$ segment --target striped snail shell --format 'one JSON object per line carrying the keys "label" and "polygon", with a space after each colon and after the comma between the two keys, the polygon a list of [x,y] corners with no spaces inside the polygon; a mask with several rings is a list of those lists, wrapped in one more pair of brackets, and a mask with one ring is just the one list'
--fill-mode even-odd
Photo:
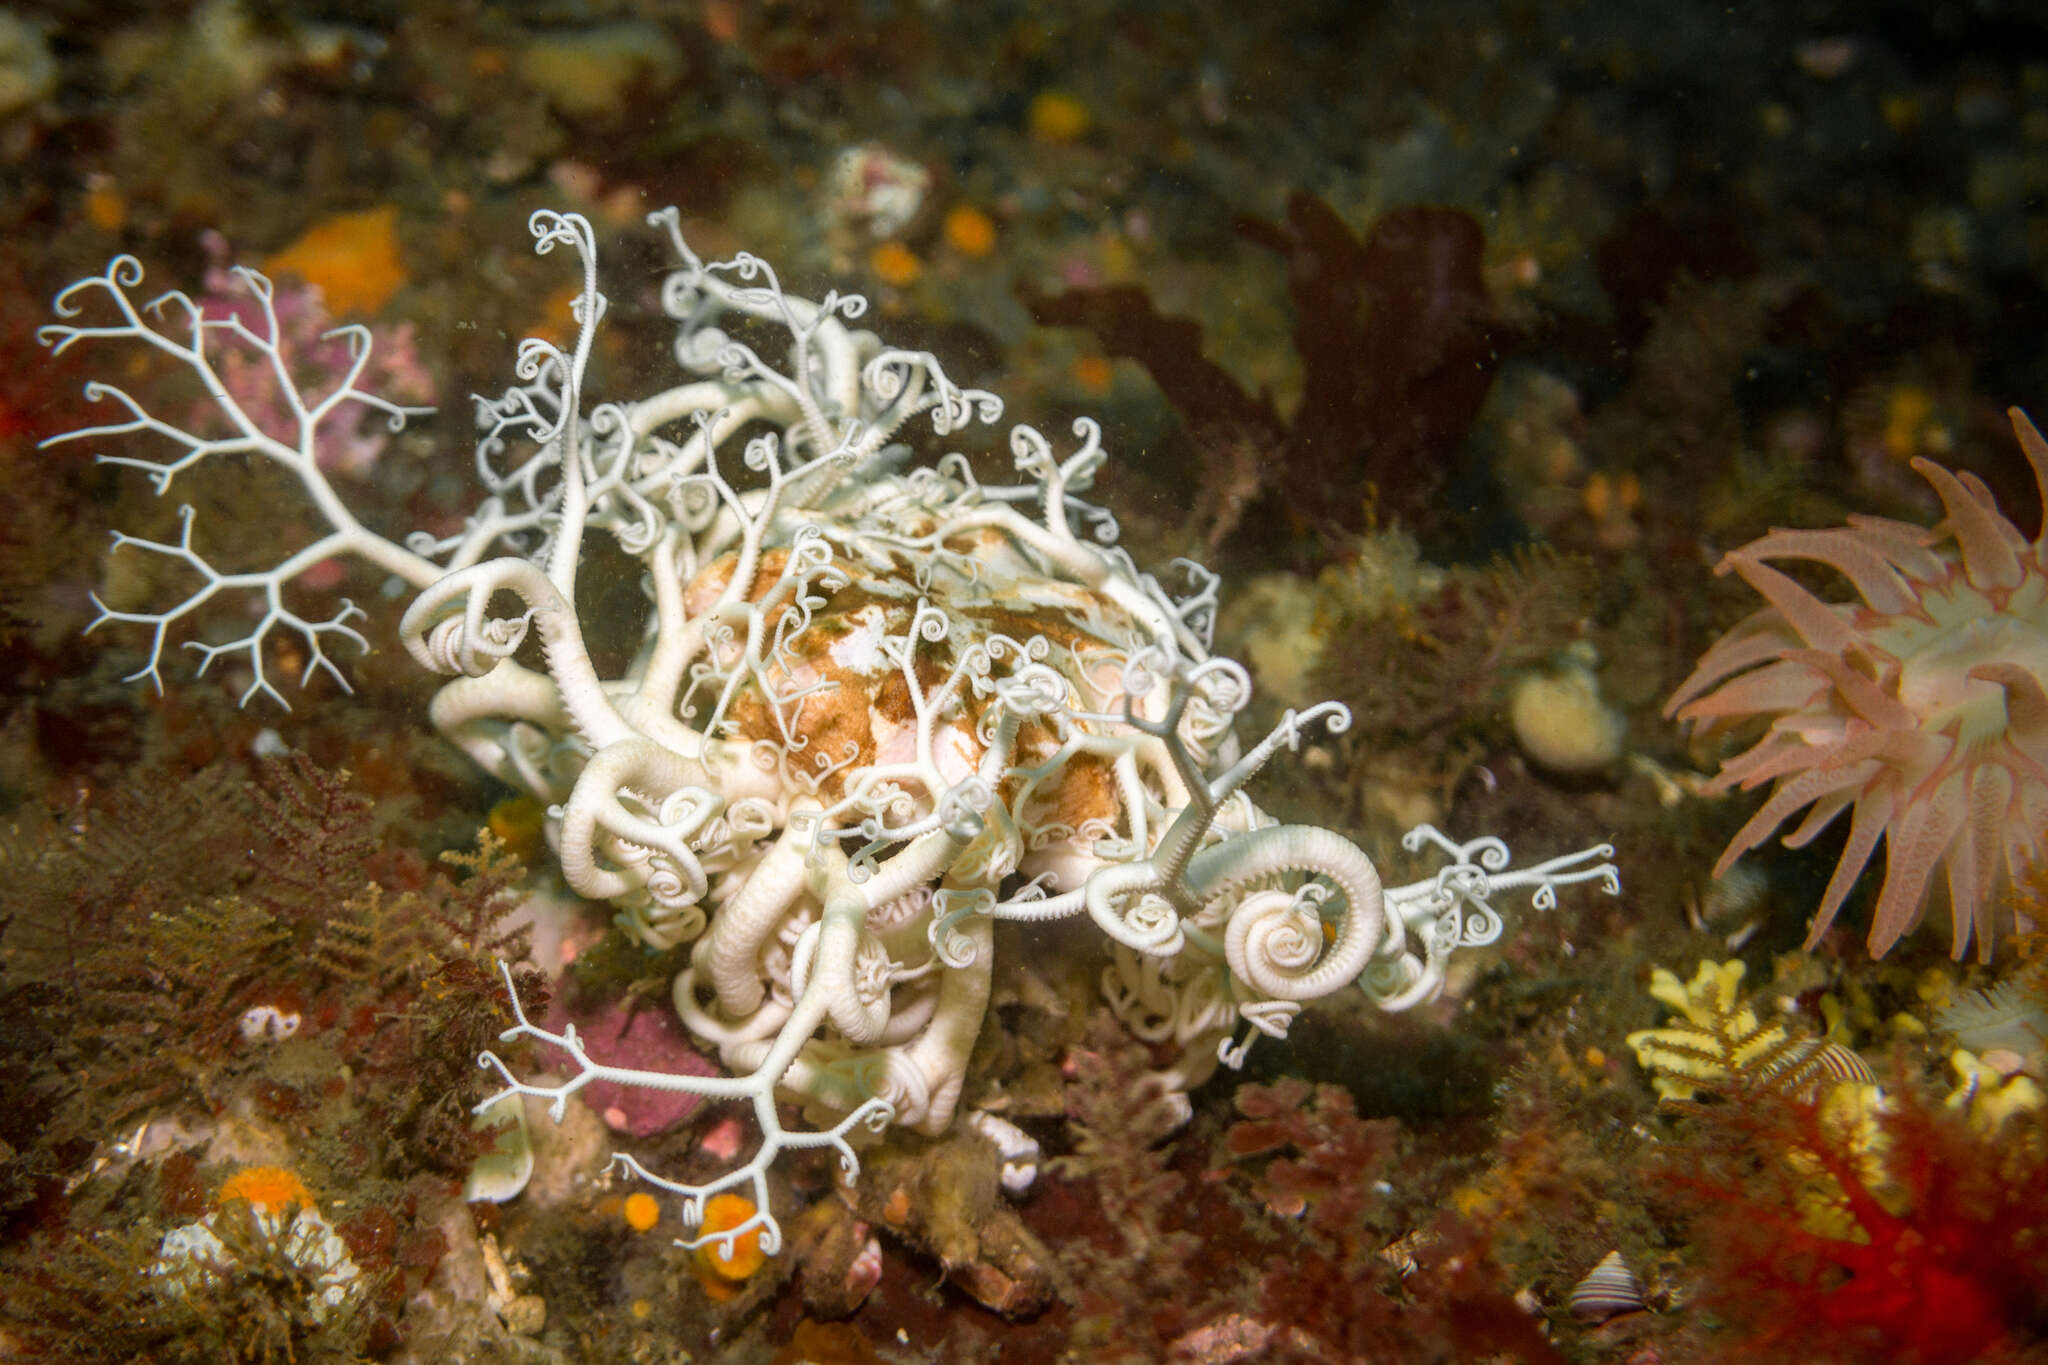
{"label": "striped snail shell", "polygon": [[1824,1044],[1811,1055],[1810,1063],[1818,1075],[1828,1083],[1875,1084],[1876,1077],[1870,1066],[1858,1053],[1838,1042],[1831,1041]]}
{"label": "striped snail shell", "polygon": [[1569,1292],[1568,1305],[1574,1317],[1589,1325],[1601,1323],[1620,1315],[1643,1310],[1646,1306],[1643,1286],[1617,1250],[1612,1250]]}

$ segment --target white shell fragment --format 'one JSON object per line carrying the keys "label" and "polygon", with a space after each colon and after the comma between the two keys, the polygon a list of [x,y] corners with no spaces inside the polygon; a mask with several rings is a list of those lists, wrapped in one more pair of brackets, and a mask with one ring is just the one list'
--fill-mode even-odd
{"label": "white shell fragment", "polygon": [[986,1111],[974,1111],[967,1117],[968,1126],[993,1143],[1002,1159],[1000,1181],[1003,1188],[1011,1197],[1019,1197],[1028,1191],[1036,1178],[1041,1151],[1037,1140],[1013,1123]]}
{"label": "white shell fragment", "polygon": [[506,1202],[517,1196],[530,1180],[535,1163],[521,1095],[508,1091],[480,1110],[472,1119],[472,1127],[479,1132],[496,1130],[495,1147],[475,1160],[465,1181],[464,1199],[468,1202]]}

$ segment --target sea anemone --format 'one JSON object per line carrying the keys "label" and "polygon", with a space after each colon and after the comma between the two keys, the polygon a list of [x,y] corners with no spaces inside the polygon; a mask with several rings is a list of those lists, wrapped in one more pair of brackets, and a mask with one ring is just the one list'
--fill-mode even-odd
{"label": "sea anemone", "polygon": [[254,1166],[241,1169],[227,1179],[220,1188],[218,1202],[224,1205],[233,1200],[246,1200],[260,1213],[280,1218],[295,1206],[300,1209],[314,1208],[314,1201],[302,1180],[289,1169],[273,1166]]}
{"label": "sea anemone", "polygon": [[[1666,705],[1666,714],[1710,728],[1768,716],[1770,726],[1754,747],[1722,764],[1712,790],[1776,783],[1766,802],[1733,837],[1714,869],[1717,877],[1801,808],[1811,807],[1783,842],[1796,849],[1811,840],[1845,809],[1853,810],[1846,844],[1811,924],[1809,949],[1827,929],[1882,836],[1886,843],[1886,874],[1871,920],[1869,951],[1879,957],[1920,920],[1937,865],[1946,873],[1954,953],[1960,959],[1975,934],[1980,957],[1989,958],[1996,937],[1993,911],[2001,881],[2022,871],[2048,818],[2048,533],[2029,541],[2002,515],[1981,479],[1919,457],[1911,465],[1939,494],[1947,518],[1933,529],[1861,515],[1845,526],[1818,530],[1776,530],[1726,556],[1715,572],[1735,572],[1769,602],[1713,644]],[[1840,572],[1863,602],[1825,603],[1766,561],[1808,559]],[[2048,507],[2048,444],[2017,407],[2008,414]]]}

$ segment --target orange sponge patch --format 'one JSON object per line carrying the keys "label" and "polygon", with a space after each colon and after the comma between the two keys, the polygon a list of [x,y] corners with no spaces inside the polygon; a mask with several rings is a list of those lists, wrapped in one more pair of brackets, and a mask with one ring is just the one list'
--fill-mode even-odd
{"label": "orange sponge patch", "polygon": [[[708,1242],[696,1248],[693,1254],[693,1262],[698,1279],[712,1297],[723,1300],[737,1293],[739,1285],[754,1274],[765,1261],[757,1228],[728,1241]],[[714,1196],[707,1202],[700,1236],[713,1236],[737,1228],[756,1215],[756,1206],[743,1196],[726,1193]]]}
{"label": "orange sponge patch", "polygon": [[945,238],[954,249],[970,257],[985,257],[994,249],[996,242],[996,228],[992,219],[985,213],[970,205],[962,204],[955,206],[946,214],[942,225]]}
{"label": "orange sponge patch", "polygon": [[659,1206],[654,1197],[643,1192],[636,1192],[627,1196],[623,1203],[623,1216],[628,1225],[638,1232],[646,1232],[652,1229],[659,1220]]}
{"label": "orange sponge patch", "polygon": [[918,279],[922,271],[922,262],[908,247],[896,242],[885,242],[874,249],[870,256],[870,266],[875,275],[886,284],[900,288],[909,286]]}
{"label": "orange sponge patch", "polygon": [[321,289],[327,307],[333,314],[376,314],[408,276],[399,257],[395,230],[397,206],[383,205],[373,209],[330,217],[309,228],[298,240],[265,261],[265,271],[271,275],[294,274]]}

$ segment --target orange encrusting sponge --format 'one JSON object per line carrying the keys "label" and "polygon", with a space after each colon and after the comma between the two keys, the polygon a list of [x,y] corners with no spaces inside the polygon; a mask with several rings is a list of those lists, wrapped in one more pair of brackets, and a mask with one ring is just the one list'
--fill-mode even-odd
{"label": "orange encrusting sponge", "polygon": [[[726,1300],[737,1294],[741,1285],[757,1271],[765,1261],[758,1228],[731,1239],[705,1242],[694,1250],[693,1261],[698,1279],[713,1299]],[[707,1200],[700,1237],[715,1237],[739,1227],[756,1215],[756,1206],[743,1196],[724,1192]]]}

